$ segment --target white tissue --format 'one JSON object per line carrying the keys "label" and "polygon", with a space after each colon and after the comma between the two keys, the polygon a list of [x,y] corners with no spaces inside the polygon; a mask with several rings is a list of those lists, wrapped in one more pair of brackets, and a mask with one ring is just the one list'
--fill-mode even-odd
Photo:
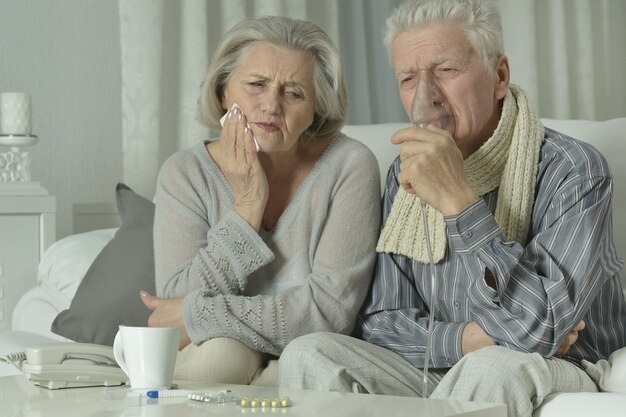
{"label": "white tissue", "polygon": [[[224,114],[220,120],[220,123],[222,127],[224,126],[227,115],[231,112],[236,109],[240,109],[240,108],[235,102],[231,107],[228,112]],[[260,151],[260,147],[253,133],[253,138],[256,148],[256,152]],[[247,126],[250,130],[250,127],[248,123]]]}

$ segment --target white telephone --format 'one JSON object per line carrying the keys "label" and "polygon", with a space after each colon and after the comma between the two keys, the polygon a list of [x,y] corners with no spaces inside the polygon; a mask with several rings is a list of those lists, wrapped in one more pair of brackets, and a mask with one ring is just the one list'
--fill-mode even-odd
{"label": "white telephone", "polygon": [[12,362],[26,374],[34,384],[51,389],[78,387],[122,385],[128,381],[126,374],[120,369],[114,358],[113,352],[110,346],[87,343],[59,342],[39,345],[27,348],[25,352],[12,357]]}

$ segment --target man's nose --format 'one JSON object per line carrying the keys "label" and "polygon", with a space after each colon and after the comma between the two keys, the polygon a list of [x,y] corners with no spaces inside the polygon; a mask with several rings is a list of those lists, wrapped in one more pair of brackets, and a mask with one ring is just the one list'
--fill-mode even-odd
{"label": "man's nose", "polygon": [[413,123],[418,125],[427,124],[438,116],[439,112],[443,110],[445,98],[437,83],[437,81],[431,71],[427,70],[420,70],[416,75],[417,79],[411,110]]}
{"label": "man's nose", "polygon": [[435,77],[431,70],[422,69],[418,73],[417,80],[416,93],[415,93],[418,98],[426,103],[434,107],[438,107],[442,105],[444,100],[443,95]]}

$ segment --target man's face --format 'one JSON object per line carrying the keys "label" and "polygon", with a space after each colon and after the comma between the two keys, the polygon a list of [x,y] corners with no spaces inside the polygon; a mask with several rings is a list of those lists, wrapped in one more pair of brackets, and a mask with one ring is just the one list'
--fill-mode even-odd
{"label": "man's face", "polygon": [[392,45],[392,58],[403,106],[409,117],[418,79],[427,70],[434,78],[446,99],[455,119],[454,140],[465,158],[472,154],[493,134],[500,117],[499,100],[503,98],[508,88],[508,62],[505,57],[499,59],[494,71],[490,73],[484,65],[482,60],[469,43],[459,24],[434,24],[424,28],[409,30],[398,35]]}

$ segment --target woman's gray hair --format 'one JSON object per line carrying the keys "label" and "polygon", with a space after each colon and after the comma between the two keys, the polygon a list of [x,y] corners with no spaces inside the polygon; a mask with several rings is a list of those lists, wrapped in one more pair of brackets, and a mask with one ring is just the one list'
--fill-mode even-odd
{"label": "woman's gray hair", "polygon": [[495,4],[488,0],[409,0],[396,8],[393,13],[387,20],[387,25],[384,42],[390,57],[392,43],[398,35],[405,31],[438,23],[455,22],[462,24],[468,40],[472,46],[481,57],[485,66],[490,72],[494,70],[494,65],[498,58],[504,53],[501,17]]}
{"label": "woman's gray hair", "polygon": [[345,90],[343,65],[338,50],[326,33],[313,23],[302,20],[279,16],[267,16],[249,19],[239,23],[224,35],[214,54],[201,90],[199,101],[199,118],[201,122],[214,129],[221,129],[219,120],[226,111],[222,106],[222,99],[226,85],[231,75],[241,63],[248,48],[254,42],[268,42],[277,46],[297,50],[305,51],[311,54],[314,59],[315,114],[312,124],[303,134],[304,139],[338,134],[343,126],[347,112],[347,95]]}

